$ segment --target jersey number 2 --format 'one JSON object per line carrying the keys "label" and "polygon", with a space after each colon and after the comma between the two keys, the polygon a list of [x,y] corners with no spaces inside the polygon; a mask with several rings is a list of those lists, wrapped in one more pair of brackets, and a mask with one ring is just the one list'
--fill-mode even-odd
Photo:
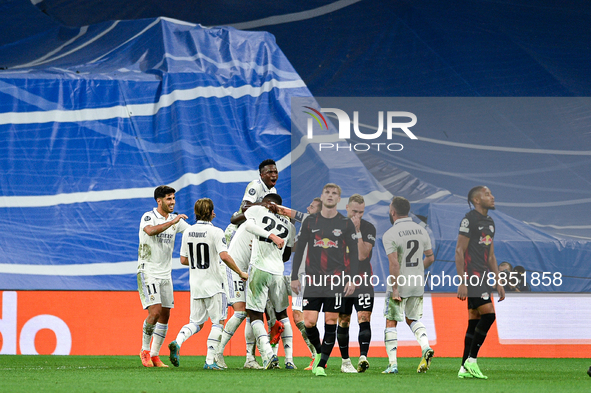
{"label": "jersey number 2", "polygon": [[416,253],[418,250],[419,246],[419,242],[416,240],[409,240],[407,243],[407,249],[410,249],[410,251],[407,255],[406,260],[406,267],[413,267],[418,266],[419,262],[419,257],[413,258]]}

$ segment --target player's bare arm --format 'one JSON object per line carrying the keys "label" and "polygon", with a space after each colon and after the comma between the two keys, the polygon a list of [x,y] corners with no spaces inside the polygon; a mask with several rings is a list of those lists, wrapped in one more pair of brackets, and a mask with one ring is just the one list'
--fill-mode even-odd
{"label": "player's bare arm", "polygon": [[424,267],[426,270],[434,261],[434,255],[432,251],[433,250],[429,250],[424,253],[425,257],[423,261]]}
{"label": "player's bare arm", "polygon": [[189,262],[188,257],[181,256],[180,259],[180,263],[183,265],[189,266]]}
{"label": "player's bare arm", "polygon": [[388,255],[389,265],[389,273],[391,277],[392,285],[392,291],[391,298],[396,301],[400,301],[402,300],[399,294],[397,282],[398,282],[398,277],[400,273],[400,265],[398,259],[398,252],[394,252]]}
{"label": "player's bare arm", "polygon": [[465,271],[464,268],[464,256],[468,246],[470,238],[462,235],[458,235],[458,239],[455,252],[455,260],[456,268],[458,276],[462,277],[462,283],[458,287],[457,298],[463,301],[467,299],[468,293],[467,286],[464,280]]}
{"label": "player's bare arm", "polygon": [[497,262],[496,257],[494,253],[494,240],[490,247],[489,256],[488,260],[489,270],[495,274],[496,289],[499,295],[499,301],[503,301],[505,298],[505,290],[503,286],[499,284],[499,274]]}
{"label": "player's bare arm", "polygon": [[231,223],[238,226],[245,222],[246,220],[244,213],[239,213],[241,214],[236,214],[231,217]]}
{"label": "player's bare arm", "polygon": [[173,225],[177,224],[181,219],[188,219],[188,216],[184,214],[178,214],[174,219],[168,222],[161,224],[153,226],[147,225],[147,226],[143,228],[144,232],[150,236],[154,236],[159,234],[163,232]]}
{"label": "player's bare arm", "polygon": [[224,251],[219,254],[221,259],[231,270],[238,274],[243,281],[245,281],[249,278],[247,273],[240,270],[233,259],[227,251]]}

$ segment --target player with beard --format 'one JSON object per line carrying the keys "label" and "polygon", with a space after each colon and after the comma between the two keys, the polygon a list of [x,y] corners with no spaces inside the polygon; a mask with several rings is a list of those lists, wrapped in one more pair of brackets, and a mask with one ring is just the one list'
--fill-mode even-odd
{"label": "player with beard", "polygon": [[505,291],[502,285],[498,285],[498,269],[494,249],[493,239],[495,234],[495,227],[493,219],[488,214],[488,210],[495,210],[495,200],[490,190],[484,186],[476,186],[469,191],[468,198],[468,203],[473,205],[474,209],[467,213],[460,223],[459,233],[455,253],[455,262],[458,275],[463,278],[463,282],[458,286],[457,296],[461,301],[468,300],[468,326],[464,343],[464,351],[461,368],[458,373],[459,378],[474,378],[487,379],[480,370],[477,363],[478,352],[486,337],[488,331],[495,320],[495,313],[491,297],[492,290],[488,284],[488,272],[494,272],[496,287],[500,301],[505,299]]}
{"label": "player with beard", "polygon": [[[353,278],[358,272],[358,250],[356,230],[353,222],[337,211],[337,205],[340,200],[341,188],[332,182],[324,186],[321,196],[322,206],[321,211],[306,218],[302,225],[293,261],[291,289],[297,295],[301,289],[298,273],[307,246],[306,267],[306,285],[303,304],[306,333],[310,341],[321,355],[315,358],[312,370],[316,376],[326,376],[325,367],[335,343],[338,314],[344,311],[345,297],[353,294],[355,287],[350,280],[345,280],[345,271]],[[321,345],[318,330],[316,326],[320,310],[325,312],[325,334]]]}

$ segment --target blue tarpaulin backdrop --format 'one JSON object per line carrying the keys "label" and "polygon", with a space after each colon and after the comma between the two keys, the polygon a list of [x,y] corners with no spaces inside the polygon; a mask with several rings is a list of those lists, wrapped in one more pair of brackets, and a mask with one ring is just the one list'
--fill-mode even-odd
{"label": "blue tarpaulin backdrop", "polygon": [[[521,121],[517,115],[495,117],[485,130],[465,128],[461,132],[423,125],[416,145],[406,141],[403,155],[349,154],[346,166],[338,159],[318,156],[311,147],[300,146],[301,130],[291,130],[291,98],[316,96],[481,97],[574,97],[591,95],[590,6],[586,2],[460,1],[442,2],[433,0],[378,2],[365,0],[263,1],[245,6],[236,2],[140,1],[60,0],[5,0],[0,6],[0,211],[3,215],[0,269],[0,289],[134,290],[139,218],[155,205],[151,192],[158,184],[169,184],[177,189],[177,211],[192,215],[192,204],[198,197],[209,196],[216,202],[217,224],[224,227],[239,204],[247,182],[257,177],[257,164],[268,157],[277,160],[280,173],[278,189],[287,204],[303,209],[325,181],[341,182],[347,196],[362,187],[368,201],[367,218],[379,228],[373,270],[383,278],[388,272],[380,237],[387,228],[387,197],[400,194],[415,202],[414,213],[426,218],[436,242],[438,259],[432,270],[453,273],[453,252],[459,220],[467,210],[465,195],[474,184],[488,184],[498,200],[496,256],[535,271],[563,272],[565,284],[537,290],[588,291],[591,287],[590,251],[591,229],[591,138],[588,101],[574,98],[555,115],[563,120],[561,130]],[[174,270],[176,289],[189,289],[184,270]],[[532,106],[524,119],[550,108]],[[303,181],[307,188],[291,190],[292,175],[295,184]],[[487,162],[474,162],[481,151]],[[362,118],[371,128],[377,121]],[[305,170],[293,170],[292,160]]]}

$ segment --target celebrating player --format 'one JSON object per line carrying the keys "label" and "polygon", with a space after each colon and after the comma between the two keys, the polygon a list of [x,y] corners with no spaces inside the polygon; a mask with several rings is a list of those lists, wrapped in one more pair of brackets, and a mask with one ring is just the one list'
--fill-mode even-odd
{"label": "celebrating player", "polygon": [[[353,222],[337,211],[337,205],[340,200],[341,189],[337,184],[329,183],[324,186],[321,196],[322,206],[321,211],[306,218],[302,224],[300,235],[293,260],[291,288],[294,293],[298,294],[301,289],[298,273],[306,247],[308,246],[305,271],[307,280],[303,304],[306,332],[310,341],[321,356],[315,356],[312,372],[318,376],[326,376],[325,367],[335,342],[337,321],[339,313],[344,311],[344,296],[351,296],[356,288],[351,281],[345,280],[344,274],[347,271],[351,277],[357,274],[358,268],[358,251],[356,231]],[[321,345],[318,330],[316,326],[318,315],[322,309],[325,314],[325,335]],[[323,285],[329,279],[328,285]]]}
{"label": "celebrating player", "polygon": [[393,226],[383,236],[383,244],[388,257],[390,274],[386,299],[385,313],[386,319],[385,344],[389,360],[389,365],[383,373],[398,373],[397,364],[397,323],[406,320],[422,349],[422,357],[417,372],[426,372],[429,368],[434,352],[430,347],[425,326],[419,320],[422,316],[423,310],[424,278],[424,269],[430,266],[434,260],[434,256],[431,250],[431,242],[426,230],[421,226],[413,222],[408,215],[410,211],[410,203],[404,197],[393,197],[390,206],[390,215]]}
{"label": "celebrating player", "polygon": [[176,234],[184,231],[190,226],[183,220],[188,218],[183,214],[174,214],[175,198],[175,189],[167,186],[158,186],[153,193],[158,207],[142,215],[139,232],[138,267],[137,280],[140,297],[143,308],[148,310],[148,315],[143,324],[143,331],[142,348],[140,355],[143,366],[148,367],[168,367],[159,359],[159,352],[167,333],[170,310],[174,306],[172,275],[172,256]]}
{"label": "celebrating player", "polygon": [[487,379],[482,373],[477,364],[477,358],[478,352],[486,337],[488,331],[495,320],[495,313],[491,297],[491,289],[488,283],[487,275],[488,271],[494,272],[496,287],[501,302],[505,297],[505,290],[498,282],[498,269],[494,249],[493,238],[495,234],[495,227],[494,222],[488,214],[488,210],[495,210],[494,198],[490,190],[484,186],[476,186],[469,191],[468,198],[468,204],[472,203],[474,209],[467,213],[461,221],[455,254],[455,262],[458,275],[464,279],[458,288],[457,296],[461,301],[468,300],[468,326],[464,342],[464,352],[460,369],[458,373],[459,378],[474,378]]}
{"label": "celebrating player", "polygon": [[220,277],[218,257],[243,280],[248,279],[248,275],[235,265],[234,261],[226,249],[226,242],[223,230],[214,226],[211,222],[215,216],[213,202],[208,198],[203,198],[196,201],[194,208],[197,222],[183,234],[181,249],[181,263],[190,267],[190,289],[191,295],[190,322],[182,327],[175,340],[169,344],[170,360],[174,366],[179,367],[179,352],[182,345],[187,339],[201,330],[209,317],[213,323],[207,341],[207,354],[204,369],[215,370],[222,370],[224,369],[215,363],[214,355],[222,333],[222,324],[226,317],[227,307]]}
{"label": "celebrating player", "polygon": [[[263,320],[263,315],[268,299],[277,313],[277,317],[283,324],[284,330],[281,334],[281,338],[284,344],[286,369],[294,369],[293,358],[293,333],[287,314],[289,301],[283,277],[284,262],[289,259],[294,240],[294,231],[293,226],[286,217],[273,213],[264,206],[251,206],[245,213],[246,219],[245,228],[254,235],[251,263],[250,279],[247,286],[246,309],[251,321],[252,328],[257,339],[257,345],[263,359],[263,368],[267,369],[277,367],[278,360],[272,349]],[[280,196],[276,194],[268,194],[264,199],[278,204],[282,203]]]}

